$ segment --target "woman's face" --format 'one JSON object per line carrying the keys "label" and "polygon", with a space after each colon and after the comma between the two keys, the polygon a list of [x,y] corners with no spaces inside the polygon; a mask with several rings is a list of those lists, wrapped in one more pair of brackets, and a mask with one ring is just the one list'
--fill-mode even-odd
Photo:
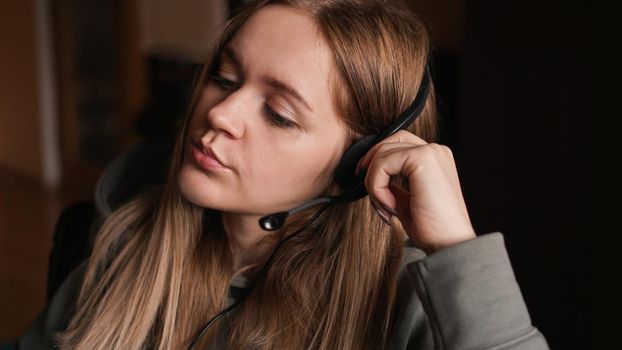
{"label": "woman's face", "polygon": [[[332,181],[334,170],[342,154],[346,131],[345,125],[338,119],[331,87],[336,72],[329,47],[309,17],[295,9],[281,5],[269,5],[252,16],[225,47],[217,62],[214,72],[204,87],[190,123],[184,161],[178,179],[183,196],[197,205],[229,212],[262,215],[291,208],[322,193]],[[227,168],[202,168],[196,159],[201,147],[210,148]]]}

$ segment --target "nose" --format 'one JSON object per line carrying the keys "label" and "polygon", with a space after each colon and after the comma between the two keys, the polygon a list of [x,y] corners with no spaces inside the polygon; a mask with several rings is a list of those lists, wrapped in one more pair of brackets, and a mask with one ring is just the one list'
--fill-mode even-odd
{"label": "nose", "polygon": [[207,119],[210,127],[216,131],[224,132],[225,133],[232,138],[238,139],[243,136],[246,126],[243,116],[249,113],[248,108],[250,104],[246,95],[242,90],[237,90],[230,93],[218,101],[207,113]]}

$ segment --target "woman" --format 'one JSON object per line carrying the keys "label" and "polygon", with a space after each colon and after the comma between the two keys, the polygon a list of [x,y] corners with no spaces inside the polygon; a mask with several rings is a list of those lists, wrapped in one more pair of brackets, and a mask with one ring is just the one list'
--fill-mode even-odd
{"label": "woman", "polygon": [[[63,349],[207,349],[438,349],[478,348],[547,349],[543,336],[532,326],[509,263],[500,232],[476,237],[467,213],[450,149],[435,143],[436,119],[432,86],[417,121],[376,144],[359,162],[369,196],[352,202],[306,208],[288,217],[284,226],[273,232],[262,229],[257,221],[267,214],[287,210],[317,197],[340,194],[345,190],[333,178],[340,158],[352,143],[367,135],[380,133],[412,103],[422,84],[428,56],[428,37],[421,23],[399,5],[383,1],[260,1],[253,3],[229,22],[199,78],[188,118],[180,129],[164,185],[134,197],[108,216],[97,233],[91,258],[67,279],[49,309],[71,317],[66,328],[54,335],[39,336]],[[36,342],[33,329],[22,341],[23,349]],[[43,321],[48,333],[64,320],[50,321]],[[231,305],[237,306],[225,315],[220,312]],[[74,303],[70,291],[80,289]]]}

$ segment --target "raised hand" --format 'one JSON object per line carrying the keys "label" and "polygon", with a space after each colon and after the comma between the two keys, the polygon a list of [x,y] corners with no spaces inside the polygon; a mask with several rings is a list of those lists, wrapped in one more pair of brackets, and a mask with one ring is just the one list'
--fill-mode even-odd
{"label": "raised hand", "polygon": [[[455,162],[451,150],[446,146],[435,143],[429,143],[408,131],[400,130],[374,146],[358,163],[357,172],[366,168],[365,185],[372,202],[385,222],[392,219],[392,215],[396,216],[413,242],[428,254],[446,246],[477,237],[472,226],[461,190]],[[409,192],[392,182],[389,177],[400,174],[408,178]]]}

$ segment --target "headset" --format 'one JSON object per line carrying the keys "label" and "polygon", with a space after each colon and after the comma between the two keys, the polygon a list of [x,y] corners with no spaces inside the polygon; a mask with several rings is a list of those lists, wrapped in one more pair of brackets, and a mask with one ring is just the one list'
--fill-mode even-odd
{"label": "headset", "polygon": [[312,206],[323,203],[331,204],[344,203],[355,201],[368,195],[364,183],[365,176],[367,171],[364,169],[357,175],[354,174],[356,166],[361,158],[374,146],[387,137],[393,134],[399,130],[404,129],[414,122],[423,110],[428,95],[430,84],[430,76],[428,67],[426,65],[423,78],[416,96],[412,104],[388,127],[383,132],[378,135],[374,134],[366,136],[358,140],[345,151],[335,171],[335,182],[345,189],[343,193],[337,196],[327,196],[313,199],[287,211],[278,212],[269,214],[259,219],[259,224],[262,229],[269,231],[277,230],[281,228],[285,220],[288,216]]}
{"label": "headset", "polygon": [[[362,157],[372,148],[387,137],[402,129],[404,129],[413,123],[423,110],[429,93],[431,79],[428,66],[425,67],[423,78],[416,96],[411,105],[392,123],[383,132],[366,136],[358,140],[345,151],[336,169],[334,178],[335,182],[345,189],[343,193],[337,196],[325,196],[310,200],[290,210],[269,214],[259,219],[259,224],[262,229],[272,231],[280,229],[288,216],[315,205],[324,204],[322,208],[312,216],[311,222],[315,222],[317,218],[329,205],[356,201],[368,195],[364,182],[367,171],[362,168],[359,174],[355,174],[356,166]],[[221,311],[211,319],[207,323],[195,337],[187,349],[192,350],[200,339],[217,320],[234,309],[243,301],[253,288],[256,282],[264,275],[276,252],[285,242],[309,227],[305,226],[279,242],[262,268],[259,275],[247,290],[245,294],[240,297],[231,305]]]}

